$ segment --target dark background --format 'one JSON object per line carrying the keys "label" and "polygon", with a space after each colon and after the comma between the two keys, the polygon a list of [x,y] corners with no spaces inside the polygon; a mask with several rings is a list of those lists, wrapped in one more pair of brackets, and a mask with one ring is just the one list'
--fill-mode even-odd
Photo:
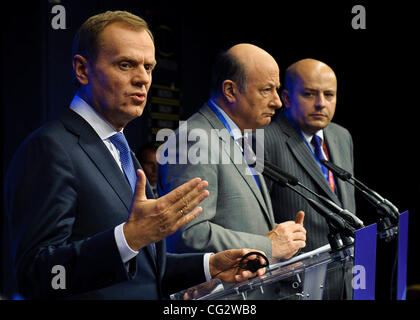
{"label": "dark background", "polygon": [[[324,61],[335,70],[338,80],[338,102],[334,121],[344,126],[352,133],[355,147],[355,176],[395,204],[401,211],[410,210],[408,273],[408,285],[420,283],[416,253],[419,242],[415,233],[419,223],[417,198],[420,194],[418,164],[419,145],[417,87],[418,65],[414,43],[418,42],[413,6],[400,1],[391,5],[364,1],[329,2],[323,1],[255,1],[251,2],[237,1],[110,1],[57,1],[16,2],[0,9],[2,14],[1,96],[2,102],[2,181],[12,156],[19,145],[28,134],[46,122],[57,118],[72,100],[74,92],[71,62],[71,48],[73,36],[80,25],[90,16],[108,10],[127,10],[146,19],[155,35],[158,63],[153,83],[173,83],[181,89],[181,120],[185,120],[207,100],[210,67],[216,53],[240,42],[248,42],[258,45],[272,54],[280,66],[282,82],[286,67],[299,59],[310,57]],[[133,150],[150,140],[150,105],[142,117],[129,124],[125,132]],[[54,30],[50,24],[54,16],[50,10],[57,3],[66,8],[66,30]],[[362,4],[366,10],[366,30],[354,30],[351,25],[353,5]],[[176,74],[169,77],[159,65],[159,58],[164,58],[165,52],[171,52],[178,65]],[[367,222],[374,222],[370,205],[358,198],[358,214]],[[169,26],[173,32],[169,35],[157,32],[162,25]]]}

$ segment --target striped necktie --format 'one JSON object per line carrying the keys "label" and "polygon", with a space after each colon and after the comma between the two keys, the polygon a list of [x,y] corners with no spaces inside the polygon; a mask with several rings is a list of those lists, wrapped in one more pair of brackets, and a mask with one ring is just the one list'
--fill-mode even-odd
{"label": "striped necktie", "polygon": [[[324,142],[322,138],[317,135],[314,135],[311,141],[311,143],[314,147],[314,151],[315,155],[318,159],[319,160],[328,160],[325,156],[322,150],[326,151],[326,147]],[[335,187],[334,178],[332,172],[327,169],[320,161],[317,161],[325,178],[327,182],[330,186],[333,191],[334,193],[335,191]]]}

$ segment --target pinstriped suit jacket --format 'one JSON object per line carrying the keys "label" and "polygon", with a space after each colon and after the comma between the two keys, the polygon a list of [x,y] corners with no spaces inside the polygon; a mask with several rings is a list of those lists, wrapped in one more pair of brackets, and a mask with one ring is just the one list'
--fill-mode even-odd
{"label": "pinstriped suit jacket", "polygon": [[[302,137],[292,125],[282,110],[265,129],[264,133],[265,159],[277,165],[285,171],[295,176],[305,185],[316,192],[327,197],[345,209],[355,213],[355,206],[354,187],[338,179],[335,179],[337,194],[333,192],[323,175],[320,168]],[[322,245],[327,244],[328,227],[323,217],[311,208],[304,199],[292,191],[274,184],[267,179],[265,180],[269,186],[274,214],[276,223],[294,219],[297,211],[301,210],[305,212],[304,226],[307,231],[307,239],[306,246],[303,251],[310,251]],[[350,133],[344,128],[334,123],[330,123],[324,130],[324,137],[327,145],[329,156],[331,161],[353,174],[353,145]],[[301,191],[310,197],[315,197],[301,188]]]}

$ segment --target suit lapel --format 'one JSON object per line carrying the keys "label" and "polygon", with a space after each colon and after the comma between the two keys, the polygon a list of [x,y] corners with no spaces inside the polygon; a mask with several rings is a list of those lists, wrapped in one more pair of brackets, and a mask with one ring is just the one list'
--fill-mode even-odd
{"label": "suit lapel", "polygon": [[[332,133],[329,126],[327,126],[324,130],[324,136],[328,147],[328,151],[330,159],[333,163],[340,167],[344,167],[345,165],[345,160],[340,152],[340,148],[339,143],[337,136]],[[338,193],[345,189],[346,187],[346,182],[345,182],[340,179],[335,178],[334,180],[337,188]]]}
{"label": "suit lapel", "polygon": [[79,144],[95,165],[122,201],[127,209],[129,211],[133,194],[130,186],[124,175],[121,171],[111,154],[103,142],[91,126],[81,117],[70,109],[67,109],[61,120],[67,128],[69,130],[79,136]]}
{"label": "suit lapel", "polygon": [[324,177],[320,168],[313,155],[306,144],[302,137],[298,132],[291,124],[284,114],[283,112],[280,116],[279,121],[282,122],[282,128],[284,132],[288,137],[286,140],[286,143],[291,152],[295,157],[297,161],[301,164],[304,169],[319,186],[331,200],[340,205],[340,201],[329,185]]}
{"label": "suit lapel", "polygon": [[[210,123],[213,128],[219,130],[218,133],[219,138],[222,142],[223,147],[229,156],[233,165],[234,165],[238,172],[244,180],[255,196],[268,220],[272,228],[274,225],[274,217],[272,211],[269,194],[263,178],[258,173],[261,190],[258,186],[252,174],[245,174],[248,172],[249,168],[246,162],[243,158],[241,150],[231,137],[230,135],[221,133],[220,130],[227,130],[223,124],[206,103],[200,110],[203,115]],[[263,195],[265,192],[265,198]]]}
{"label": "suit lapel", "polygon": [[275,224],[274,216],[271,201],[271,197],[263,176],[258,172],[257,173],[261,189],[261,192],[264,198],[264,205],[265,203],[267,207],[267,211],[266,212],[269,219],[271,223],[271,228],[274,228]]}
{"label": "suit lapel", "polygon": [[[122,201],[127,209],[127,218],[130,211],[133,194],[131,187],[124,175],[107,148],[103,142],[90,125],[81,117],[70,109],[68,109],[61,119],[66,128],[79,136],[79,145],[89,157]],[[149,200],[154,198],[153,192],[148,181],[146,183],[146,195]],[[155,266],[156,266],[150,246],[146,246],[145,250],[149,258]],[[138,161],[132,152],[131,153],[134,165],[136,169],[142,169]]]}

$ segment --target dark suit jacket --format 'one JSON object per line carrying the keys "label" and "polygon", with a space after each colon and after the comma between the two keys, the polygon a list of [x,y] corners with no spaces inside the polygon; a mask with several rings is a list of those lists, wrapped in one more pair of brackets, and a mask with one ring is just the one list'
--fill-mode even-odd
{"label": "dark suit jacket", "polygon": [[[335,179],[337,194],[333,192],[323,175],[319,166],[303,138],[286,117],[282,110],[276,116],[264,132],[264,151],[265,159],[277,165],[283,170],[297,177],[300,182],[319,194],[324,195],[343,208],[355,213],[355,204],[354,187],[338,179]],[[293,219],[298,211],[302,209],[305,213],[304,226],[307,231],[306,247],[301,252],[310,251],[328,243],[327,237],[329,229],[323,217],[310,207],[304,199],[291,190],[277,185],[266,179],[269,187],[276,224]],[[353,145],[350,133],[344,128],[334,123],[330,123],[324,130],[324,138],[326,142],[330,159],[334,163],[353,174]],[[334,299],[351,298],[351,285],[347,278],[345,287],[343,287],[343,273],[337,270],[328,270],[326,288],[324,292],[324,299]],[[299,190],[310,198],[316,197],[301,188]]]}
{"label": "dark suit jacket", "polygon": [[[50,123],[39,129],[26,139],[15,155],[5,179],[5,211],[7,216],[14,270],[20,293],[29,298],[41,298],[62,297],[98,299],[159,299],[165,294],[174,292],[205,281],[201,254],[179,255],[166,255],[165,241],[156,243],[157,261],[153,259],[148,247],[140,250],[139,254],[129,262],[129,273],[124,267],[114,238],[114,227],[127,220],[133,194],[128,182],[107,148],[91,126],[77,114],[69,108],[59,120]],[[62,265],[65,269],[66,289],[53,289],[51,283],[53,276],[52,269],[54,265]],[[147,185],[147,197],[154,198],[149,185]],[[133,154],[134,166],[141,167]]]}
{"label": "dark suit jacket", "polygon": [[[333,192],[323,175],[319,166],[301,135],[292,125],[283,112],[280,112],[264,132],[264,149],[265,159],[277,165],[283,170],[295,176],[305,185],[316,192],[327,197],[343,208],[355,213],[355,204],[354,187],[336,178],[335,183],[337,190],[337,195]],[[275,219],[277,223],[293,219],[298,211],[302,209],[305,213],[304,225],[307,231],[307,241],[305,251],[309,251],[328,243],[327,237],[328,228],[323,217],[311,208],[304,199],[289,189],[280,187],[267,179],[269,185]],[[330,123],[324,130],[324,138],[326,142],[330,159],[334,163],[353,174],[353,145],[351,136],[346,129],[334,123]],[[301,188],[300,190],[311,198],[315,197]]]}

